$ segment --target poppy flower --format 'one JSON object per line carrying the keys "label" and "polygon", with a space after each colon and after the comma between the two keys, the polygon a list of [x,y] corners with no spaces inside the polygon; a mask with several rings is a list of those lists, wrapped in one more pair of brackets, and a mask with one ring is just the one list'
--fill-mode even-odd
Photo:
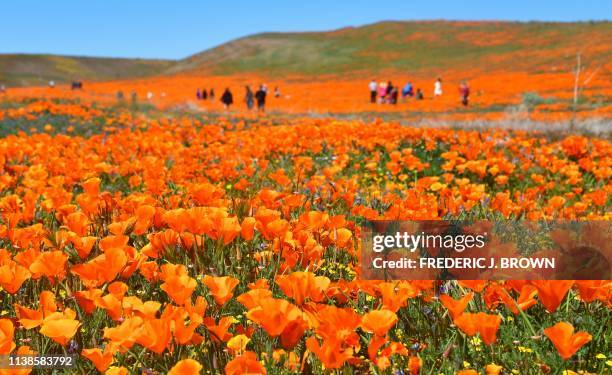
{"label": "poppy flower", "polygon": [[8,354],[15,349],[16,345],[14,342],[14,327],[12,321],[8,319],[0,319],[0,354]]}
{"label": "poppy flower", "polygon": [[120,248],[112,248],[107,250],[102,254],[88,262],[74,265],[71,269],[71,272],[79,277],[86,286],[91,287],[97,287],[105,283],[113,281],[124,268],[126,266],[128,259],[124,250]]}
{"label": "poppy flower", "polygon": [[410,371],[410,375],[419,375],[421,367],[422,367],[422,361],[419,357],[413,356],[412,355],[409,359],[408,364],[408,370]]}
{"label": "poppy flower", "polygon": [[97,348],[87,349],[83,349],[81,353],[82,356],[90,360],[94,365],[98,371],[103,372],[107,370],[112,364],[114,359],[113,354],[110,350],[110,345],[103,350]]}
{"label": "poppy flower", "polygon": [[124,367],[123,366],[119,367],[115,366],[111,366],[105,373],[105,375],[127,375],[129,374],[128,370]]}
{"label": "poppy flower", "polygon": [[536,288],[539,301],[544,305],[549,312],[554,313],[563,300],[565,296],[574,283],[572,280],[533,280],[532,283]]}
{"label": "poppy flower", "polygon": [[303,313],[299,308],[285,300],[281,299],[268,298],[260,301],[259,306],[253,308],[247,312],[247,318],[263,327],[268,334],[273,337],[281,336],[281,341],[285,340],[285,346],[288,347],[295,345],[307,327],[306,322],[303,317]]}
{"label": "poppy flower", "polygon": [[255,353],[248,351],[237,357],[227,363],[224,369],[226,375],[258,374],[266,374],[267,372],[263,365],[258,361]]}
{"label": "poppy flower", "polygon": [[13,261],[10,261],[6,264],[0,266],[0,286],[4,289],[10,294],[15,294],[20,288],[24,281],[25,281],[31,277],[31,273],[25,268]]}
{"label": "poppy flower", "polygon": [[250,341],[250,340],[247,336],[243,334],[240,334],[233,337],[227,342],[227,346],[233,353],[237,353],[239,354],[243,352]]}
{"label": "poppy flower", "polygon": [[120,325],[113,327],[108,327],[104,328],[103,338],[108,340],[122,352],[129,350],[139,338],[144,320],[139,316],[125,319]]}
{"label": "poppy flower", "polygon": [[488,364],[485,368],[485,375],[499,375],[502,373],[503,369],[503,367],[499,365],[493,364]]}
{"label": "poppy flower", "polygon": [[293,299],[297,305],[302,305],[307,298],[315,302],[320,302],[322,301],[329,286],[330,282],[329,278],[322,276],[316,276],[310,272],[303,272],[299,271],[286,275],[278,276],[275,281],[285,295]]}
{"label": "poppy flower", "polygon": [[262,300],[267,299],[272,297],[272,292],[268,289],[253,289],[248,292],[244,293],[236,298],[238,302],[239,302],[249,310],[259,305]]}
{"label": "poppy flower", "polygon": [[461,315],[473,297],[473,293],[470,292],[462,297],[458,300],[456,300],[449,296],[444,294],[440,295],[440,300],[444,306],[448,309],[452,319],[454,319]]}
{"label": "poppy flower", "polygon": [[375,310],[366,314],[362,317],[361,326],[362,329],[367,332],[373,333],[378,336],[384,337],[387,333],[390,328],[398,321],[398,317],[393,311],[387,310]]}
{"label": "poppy flower", "polygon": [[472,290],[477,293],[478,293],[482,292],[487,284],[487,280],[461,280],[457,281],[460,286],[466,287]]}
{"label": "poppy flower", "polygon": [[228,300],[232,298],[234,289],[240,281],[230,276],[216,277],[206,275],[203,279],[203,283],[207,286],[215,301],[219,306],[223,306]]}
{"label": "poppy flower", "polygon": [[196,280],[188,276],[186,267],[182,265],[175,266],[170,264],[166,264],[161,267],[162,271],[162,278],[164,279],[164,283],[160,286],[177,305],[184,305],[190,298],[197,284]]}
{"label": "poppy flower", "polygon": [[48,252],[42,252],[30,266],[29,269],[33,274],[33,278],[37,278],[43,275],[53,282],[55,280],[62,280],[66,275],[65,265],[68,259],[67,255],[61,251],[52,251]]}
{"label": "poppy flower", "polygon": [[81,325],[79,321],[75,319],[76,313],[69,309],[67,309],[62,313],[57,312],[50,315],[43,320],[40,330],[40,333],[50,338],[64,347],[70,339],[75,335],[79,326]]}
{"label": "poppy flower", "polygon": [[241,225],[241,237],[246,240],[248,241],[253,239],[254,235],[254,228],[256,224],[256,219],[252,217],[246,217],[243,221]]}
{"label": "poppy flower", "polygon": [[311,336],[306,339],[306,346],[309,351],[315,354],[318,359],[322,362],[326,369],[336,369],[340,368],[349,360],[354,357],[352,348],[348,348],[344,349],[337,345],[324,341],[321,345],[315,336]]}
{"label": "poppy flower", "polygon": [[400,282],[387,282],[378,284],[378,289],[382,297],[382,308],[397,312],[402,307],[406,306],[408,299],[416,297],[419,293],[418,289],[408,282],[404,281]]}
{"label": "poppy flower", "polygon": [[217,324],[214,319],[210,317],[207,317],[202,320],[204,324],[210,333],[213,341],[218,342],[225,342],[232,338],[232,335],[229,331],[230,327],[234,324],[239,322],[235,318],[230,316],[226,316],[221,318]]}
{"label": "poppy flower", "polygon": [[582,346],[591,341],[592,337],[589,333],[582,331],[574,333],[574,328],[570,323],[560,322],[553,326],[549,327],[544,330],[544,334],[549,338],[557,350],[560,356],[565,360],[566,360],[573,356]]}
{"label": "poppy flower", "polygon": [[150,319],[145,321],[140,329],[136,342],[140,345],[155,353],[160,354],[167,349],[171,339],[170,322],[164,319]]}
{"label": "poppy flower", "polygon": [[473,336],[477,333],[479,333],[481,338],[487,345],[491,345],[496,341],[496,337],[501,321],[501,317],[496,314],[488,314],[480,312],[478,313],[463,313],[453,321],[459,328],[469,336]]}
{"label": "poppy flower", "polygon": [[172,367],[168,373],[168,375],[196,375],[200,373],[203,367],[198,361],[191,359],[185,359],[178,362]]}

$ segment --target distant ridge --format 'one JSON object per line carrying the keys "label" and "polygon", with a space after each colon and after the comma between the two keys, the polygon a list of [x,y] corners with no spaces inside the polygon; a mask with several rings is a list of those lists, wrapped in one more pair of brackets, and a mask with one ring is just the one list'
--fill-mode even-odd
{"label": "distant ridge", "polygon": [[44,85],[51,79],[59,83],[65,83],[75,80],[109,80],[147,76],[159,74],[170,67],[174,61],[119,58],[107,58],[34,54],[0,54],[0,83],[11,86]]}
{"label": "distant ridge", "polygon": [[576,53],[581,52],[591,61],[612,62],[612,23],[607,21],[574,23],[478,21],[389,21],[358,27],[349,27],[327,32],[275,33],[264,33],[238,39],[178,61],[168,72],[180,72],[197,71],[215,74],[258,73],[276,75],[362,74],[389,71],[425,71],[485,69],[492,70],[548,71],[552,69],[567,69],[575,63]]}
{"label": "distant ridge", "polygon": [[582,52],[584,64],[604,66],[604,74],[609,74],[612,60],[612,22],[604,21],[563,23],[559,22],[451,21],[386,21],[359,27],[348,27],[325,32],[262,33],[237,39],[177,61],[17,54],[0,55],[0,83],[12,85],[35,85],[46,84],[50,78],[64,83],[75,79],[94,80],[109,80],[171,74],[205,74],[218,75],[255,74],[281,77],[329,75],[360,76],[385,72],[403,72],[437,74],[451,70],[467,72],[490,71],[512,71],[537,72],[568,71],[574,67],[576,54]]}

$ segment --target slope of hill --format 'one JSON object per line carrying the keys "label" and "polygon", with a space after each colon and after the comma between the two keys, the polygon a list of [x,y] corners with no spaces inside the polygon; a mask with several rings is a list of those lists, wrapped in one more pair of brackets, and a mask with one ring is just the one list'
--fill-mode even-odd
{"label": "slope of hill", "polygon": [[80,57],[50,55],[0,54],[0,83],[11,86],[44,85],[51,79],[63,84],[72,80],[110,80],[145,77],[156,75],[193,74],[228,75],[253,73],[278,78],[284,77],[324,75],[342,76],[363,79],[364,75],[391,72],[434,75],[445,74],[450,71],[475,74],[494,71],[535,73],[544,72],[567,72],[575,67],[576,53],[583,54],[583,63],[592,68],[603,67],[598,75],[612,75],[612,22],[544,23],[539,22],[423,21],[389,21],[358,27],[351,27],[327,32],[265,33],[244,37],[177,61],[136,59]]}
{"label": "slope of hill", "polygon": [[413,71],[478,70],[551,71],[568,69],[574,66],[576,54],[581,51],[587,61],[605,64],[612,60],[612,22],[548,23],[431,21],[414,21],[410,22],[383,22],[356,28],[346,28],[328,32],[278,33],[264,33],[238,39],[179,61],[168,69],[169,73],[188,72],[202,72],[214,74],[258,73],[276,75],[300,75],[373,73],[388,71]]}
{"label": "slope of hill", "polygon": [[11,86],[44,85],[50,80],[54,80],[59,83],[65,83],[74,80],[108,80],[146,76],[158,74],[169,68],[173,61],[159,60],[113,58],[102,58],[50,55],[10,54],[0,54],[0,83]]}

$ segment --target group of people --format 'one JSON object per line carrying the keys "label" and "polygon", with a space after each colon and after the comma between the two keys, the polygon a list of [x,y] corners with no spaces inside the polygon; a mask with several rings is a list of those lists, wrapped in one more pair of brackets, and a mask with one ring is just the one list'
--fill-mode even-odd
{"label": "group of people", "polygon": [[[393,104],[397,104],[399,95],[399,88],[390,81],[377,83],[376,80],[372,80],[369,85],[370,93],[370,103]],[[420,88],[416,88],[416,92],[411,82],[407,82],[401,91],[401,96],[403,100],[410,98],[414,98],[417,100],[423,100],[424,96],[422,91]]]}
{"label": "group of people", "polygon": [[[249,85],[245,86],[244,102],[248,110],[252,110],[255,105],[257,106],[257,110],[261,112],[265,111],[266,100],[268,93],[268,89],[265,84],[261,84],[257,90],[253,91]],[[234,96],[229,87],[226,87],[220,99],[225,109],[229,109],[234,103]],[[212,88],[208,95],[205,90],[198,89],[196,93],[196,98],[204,100],[210,98],[212,101],[214,98],[214,91]],[[281,96],[278,86],[274,90],[274,94],[277,98]]]}
{"label": "group of people", "polygon": [[[83,89],[83,85],[82,81],[72,81],[71,86],[71,90],[78,90]],[[55,85],[55,81],[51,81],[49,85],[52,89]],[[51,82],[53,82],[53,85],[51,85]]]}
{"label": "group of people", "polygon": [[214,89],[211,88],[209,92],[205,89],[200,90],[199,87],[196,92],[196,96],[198,100],[208,100],[206,99],[214,100],[215,94]]}
{"label": "group of people", "polygon": [[[371,103],[388,104],[397,104],[399,95],[399,88],[390,81],[384,82],[385,81],[378,82],[374,79],[369,82],[370,101]],[[417,100],[423,100],[424,96],[423,91],[419,88],[414,88],[411,82],[407,82],[401,90],[401,95],[402,99],[413,98]],[[468,106],[468,100],[470,93],[470,89],[466,81],[462,81],[459,87],[461,102],[464,106]],[[442,96],[442,79],[438,78],[434,84],[433,96],[436,97]]]}

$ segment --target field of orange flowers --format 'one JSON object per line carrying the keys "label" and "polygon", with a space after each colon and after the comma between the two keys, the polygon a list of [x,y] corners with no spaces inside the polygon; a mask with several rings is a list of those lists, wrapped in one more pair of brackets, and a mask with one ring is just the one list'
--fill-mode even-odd
{"label": "field of orange flowers", "polygon": [[[117,102],[117,92],[122,91],[126,101],[130,101],[131,93],[135,93],[139,101],[164,109],[185,108],[207,112],[223,111],[223,107],[219,99],[226,86],[232,91],[235,103],[229,111],[235,113],[246,113],[246,106],[243,100],[246,84],[255,89],[264,82],[270,89],[267,106],[270,112],[299,115],[318,114],[391,114],[396,117],[414,119],[426,115],[428,119],[469,121],[476,120],[503,120],[513,116],[518,109],[525,119],[548,122],[569,120],[574,114],[578,119],[597,118],[609,121],[612,117],[612,87],[610,75],[596,70],[585,71],[580,81],[579,100],[575,108],[573,102],[575,78],[571,72],[545,72],[537,74],[522,72],[471,72],[467,71],[445,72],[443,82],[444,96],[433,98],[433,84],[436,76],[419,74],[414,76],[392,72],[375,77],[365,76],[358,78],[318,77],[312,79],[301,76],[272,79],[255,75],[229,76],[177,75],[105,82],[85,82],[84,90],[70,90],[68,86],[10,88],[4,96],[14,100],[45,97],[113,104]],[[424,92],[424,100],[402,100],[396,105],[369,104],[368,81],[373,78],[383,81],[390,80],[401,88],[408,81]],[[471,88],[470,107],[464,108],[459,102],[458,85],[463,80],[468,80]],[[197,89],[214,89],[217,94],[215,100],[196,100]],[[278,98],[272,95],[275,87],[279,88],[281,94]],[[610,71],[610,67],[606,65],[604,71]],[[529,101],[529,96],[537,100]]]}
{"label": "field of orange flowers", "polygon": [[[0,112],[0,354],[76,355],[76,366],[65,373],[146,374],[248,373],[477,374],[603,374],[612,372],[611,281],[397,281],[367,281],[359,279],[360,225],[365,219],[432,220],[468,217],[540,220],[553,218],[609,220],[612,185],[612,145],[609,140],[577,135],[549,137],[536,133],[495,129],[479,131],[406,127],[394,122],[304,118],[286,118],[143,111],[68,100],[3,101]],[[31,372],[27,370],[0,369],[0,374]]]}

